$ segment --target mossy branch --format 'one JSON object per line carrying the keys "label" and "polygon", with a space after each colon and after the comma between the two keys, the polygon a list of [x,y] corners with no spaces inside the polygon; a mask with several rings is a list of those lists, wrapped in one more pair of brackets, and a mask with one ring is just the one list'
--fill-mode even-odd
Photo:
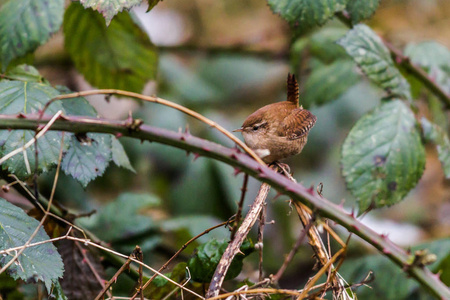
{"label": "mossy branch", "polygon": [[[261,181],[269,184],[280,192],[308,206],[316,213],[334,221],[363,239],[377,249],[384,255],[403,269],[408,274],[434,295],[442,299],[450,299],[450,290],[440,281],[438,277],[425,267],[410,264],[414,259],[414,257],[388,239],[385,235],[380,235],[356,219],[353,214],[346,213],[341,206],[335,204],[316,194],[313,188],[308,189],[301,185],[293,182],[269,168],[260,164],[236,148],[229,148],[191,135],[185,132],[176,132],[149,126],[143,124],[136,128],[130,126],[130,121],[117,121],[95,118],[61,116],[52,126],[49,130],[65,131],[77,133],[88,132],[108,133],[118,136],[125,136],[143,140],[161,143],[221,161],[240,170]],[[51,117],[45,116],[40,120],[38,115],[21,115],[17,116],[7,115],[0,115],[0,129],[16,130],[23,129],[36,130],[39,125],[47,123]]]}

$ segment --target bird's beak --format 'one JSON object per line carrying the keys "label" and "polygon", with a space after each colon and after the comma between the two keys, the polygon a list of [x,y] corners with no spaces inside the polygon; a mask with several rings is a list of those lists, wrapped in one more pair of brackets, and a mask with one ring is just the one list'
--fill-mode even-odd
{"label": "bird's beak", "polygon": [[243,130],[244,129],[241,128],[233,130],[233,132],[242,132]]}

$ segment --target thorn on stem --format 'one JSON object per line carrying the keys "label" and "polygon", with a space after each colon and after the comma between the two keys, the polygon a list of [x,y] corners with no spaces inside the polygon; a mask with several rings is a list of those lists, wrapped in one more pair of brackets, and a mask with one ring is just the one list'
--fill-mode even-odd
{"label": "thorn on stem", "polygon": [[143,124],[143,120],[141,119],[132,119],[131,110],[128,118],[125,124],[125,126],[129,131],[133,131],[137,132],[140,130],[140,126]]}
{"label": "thorn on stem", "polygon": [[310,195],[314,195],[314,186],[312,185],[311,184],[310,188],[307,189],[307,191]]}
{"label": "thorn on stem", "polygon": [[283,195],[283,193],[282,193],[277,190],[276,193],[275,198],[274,196],[273,200],[279,199],[278,198]]}

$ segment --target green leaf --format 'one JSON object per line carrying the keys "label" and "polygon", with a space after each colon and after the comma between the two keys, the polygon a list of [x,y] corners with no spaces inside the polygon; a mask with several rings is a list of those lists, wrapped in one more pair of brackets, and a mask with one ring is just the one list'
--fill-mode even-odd
{"label": "green leaf", "polygon": [[356,26],[348,32],[346,36],[339,40],[338,44],[342,46],[361,68],[364,73],[375,83],[386,90],[390,94],[405,99],[411,99],[411,94],[409,85],[405,78],[401,75],[399,71],[395,66],[389,51],[383,43],[380,37],[375,33],[366,25],[361,24]]}
{"label": "green leaf", "polygon": [[450,141],[448,136],[446,132],[442,128],[437,125],[432,123],[423,117],[421,120],[421,124],[423,129],[424,136],[427,141],[435,144],[437,149],[439,159],[441,162],[444,172],[446,178],[450,180]]}
{"label": "green leaf", "polygon": [[307,29],[316,26],[320,26],[333,17],[335,13],[343,10],[348,0],[267,0],[270,7],[273,12],[278,14],[290,24],[293,26],[298,26],[300,30]]}
{"label": "green leaf", "polygon": [[416,44],[409,44],[405,50],[405,55],[409,57],[412,62],[422,67],[429,75],[446,93],[450,93],[450,51],[445,46],[433,41]]}
{"label": "green leaf", "polygon": [[64,0],[10,0],[0,2],[0,59],[2,67],[2,71],[5,71],[9,63],[14,59],[25,55],[30,52],[35,50],[38,46],[43,44],[49,38],[51,34],[57,31],[61,25],[64,9]]}
{"label": "green leaf", "polygon": [[112,159],[117,166],[122,167],[129,170],[134,173],[136,173],[135,169],[133,168],[125,151],[122,145],[118,139],[114,137],[112,137],[112,146],[111,144]]}
{"label": "green leaf", "polygon": [[336,44],[336,41],[344,36],[347,32],[346,28],[329,27],[325,27],[311,35],[310,40],[310,53],[325,63],[330,63],[338,59],[348,59],[348,56],[345,51],[342,47]]}
{"label": "green leaf", "polygon": [[420,135],[417,129],[417,123],[411,110],[400,100],[394,100],[384,103],[361,118],[352,129],[344,142],[342,150],[342,173],[349,189],[359,202],[360,213],[369,208],[380,207],[397,203],[415,186],[422,175],[425,165],[425,151],[420,139]]}
{"label": "green leaf", "polygon": [[11,80],[14,80],[28,82],[32,82],[43,83],[48,84],[48,81],[41,76],[37,69],[36,69],[32,66],[24,64],[22,64],[10,69],[5,73],[5,77]]}
{"label": "green leaf", "polygon": [[430,41],[417,44],[412,43],[407,45],[404,51],[405,55],[409,57],[413,63],[417,64],[423,67],[429,68],[434,67],[446,68],[450,69],[450,51],[443,45],[434,41]]}
{"label": "green leaf", "polygon": [[109,164],[111,157],[111,135],[107,134],[93,133],[89,133],[81,137],[70,133],[69,142],[69,148],[64,157],[61,164],[61,169],[68,175],[70,175],[81,183],[85,188],[90,181],[103,174]]}
{"label": "green leaf", "polygon": [[[128,169],[134,171],[130,164],[127,156],[122,146],[115,137],[109,134],[90,133],[85,136],[78,136],[70,134],[69,138],[70,142],[70,147],[65,155],[61,166],[65,173],[77,179],[85,188],[90,181],[103,174],[109,163],[112,159],[117,165]],[[66,99],[61,102],[65,110],[67,115],[76,115],[93,117],[97,116],[97,112],[84,97],[76,97],[78,98]],[[63,95],[72,92],[64,86],[59,86],[58,88]],[[81,137],[81,142],[77,139]]]}
{"label": "green leaf", "polygon": [[[36,113],[52,98],[58,95],[58,91],[47,85],[34,82],[8,81],[0,81],[0,114],[16,114],[21,113],[25,114]],[[38,141],[38,168],[37,172],[45,172],[53,168],[57,163],[61,146],[61,132],[48,131]],[[35,146],[33,145],[25,151],[26,155],[22,152],[5,161],[2,165],[2,169],[7,169],[12,173],[23,179],[27,178],[33,174],[35,170]],[[0,130],[0,156],[4,156],[14,150],[23,146],[30,140],[34,138],[35,132],[28,130]],[[47,114],[54,114],[60,110],[64,110],[59,102],[55,102],[46,111]],[[63,147],[67,148],[66,142]]]}
{"label": "green leaf", "polygon": [[59,282],[55,282],[57,283],[54,283],[52,288],[52,292],[49,298],[57,300],[68,300],[68,299],[64,293],[63,288],[62,288],[60,283]]}
{"label": "green leaf", "polygon": [[428,103],[432,122],[440,127],[445,131],[449,130],[448,129],[448,124],[446,112],[444,108],[443,109],[443,104],[437,97],[433,95],[429,95],[428,98]]}
{"label": "green leaf", "polygon": [[346,9],[350,16],[353,24],[356,24],[364,20],[369,18],[374,14],[378,7],[380,0],[363,0],[365,1],[357,0],[350,0],[347,4]]}
{"label": "green leaf", "polygon": [[312,72],[306,81],[305,86],[305,93],[301,96],[301,103],[308,107],[313,104],[320,105],[325,104],[336,99],[349,88],[358,82],[359,76],[356,74],[354,62],[345,60],[338,60],[330,65],[326,65],[314,68]]}
{"label": "green leaf", "polygon": [[158,206],[160,204],[160,200],[153,195],[145,194],[124,193],[112,202],[103,207],[99,212],[88,219],[84,218],[79,222],[83,224],[82,225],[87,227],[95,233],[99,238],[108,242],[111,242],[125,238],[129,238],[149,230],[155,225],[153,221],[150,217],[137,213],[142,209]]}
{"label": "green leaf", "polygon": [[[38,280],[44,282],[48,291],[50,292],[52,283],[57,283],[59,278],[63,276],[64,267],[60,256],[52,243],[45,243],[43,244],[25,249],[22,254],[18,259],[18,263],[13,263],[8,269],[9,275],[15,279],[21,279],[25,281],[37,282]],[[21,209],[0,198],[0,234],[0,249],[4,250],[16,247],[23,246],[29,239],[39,224],[38,221],[30,217]],[[35,243],[48,240],[50,239],[41,226],[31,243]],[[0,257],[0,265],[4,266],[15,255],[14,251],[8,255]]]}
{"label": "green leaf", "polygon": [[156,49],[146,34],[133,21],[130,15],[126,12],[118,14],[107,28],[101,16],[92,10],[85,10],[79,3],[72,3],[66,11],[64,21],[65,46],[76,67],[92,85],[102,88],[109,88],[122,89],[137,92],[141,92],[146,82],[155,78],[157,69],[157,56]]}
{"label": "green leaf", "polygon": [[135,6],[141,4],[142,0],[79,0],[85,8],[91,8],[101,13],[105,19],[107,25],[109,25],[114,16],[123,10],[128,10]]}
{"label": "green leaf", "polygon": [[[217,266],[224,252],[228,245],[228,241],[222,241],[220,242],[215,239],[212,239],[198,247],[193,257],[188,260],[188,267],[191,273],[192,280],[205,283],[210,282]],[[243,263],[243,259],[252,252],[254,251],[254,246],[249,240],[245,240],[240,250],[245,254],[238,253],[233,260],[226,275],[225,280],[229,280],[238,276],[242,269]]]}
{"label": "green leaf", "polygon": [[148,12],[154,8],[160,1],[163,1],[161,0],[148,0],[148,6],[149,4],[147,11],[145,12]]}

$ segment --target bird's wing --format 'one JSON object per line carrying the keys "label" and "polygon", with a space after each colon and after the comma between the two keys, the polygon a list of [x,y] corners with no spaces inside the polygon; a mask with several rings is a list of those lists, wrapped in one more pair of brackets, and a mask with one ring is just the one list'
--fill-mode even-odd
{"label": "bird's wing", "polygon": [[296,108],[284,119],[280,127],[279,134],[281,136],[286,136],[287,139],[293,140],[301,138],[303,136],[308,134],[310,130],[314,125],[317,119],[312,113],[307,110],[300,108]]}
{"label": "bird's wing", "polygon": [[288,101],[298,106],[299,100],[299,87],[296,79],[294,74],[290,74],[289,72],[287,79],[287,101]]}

